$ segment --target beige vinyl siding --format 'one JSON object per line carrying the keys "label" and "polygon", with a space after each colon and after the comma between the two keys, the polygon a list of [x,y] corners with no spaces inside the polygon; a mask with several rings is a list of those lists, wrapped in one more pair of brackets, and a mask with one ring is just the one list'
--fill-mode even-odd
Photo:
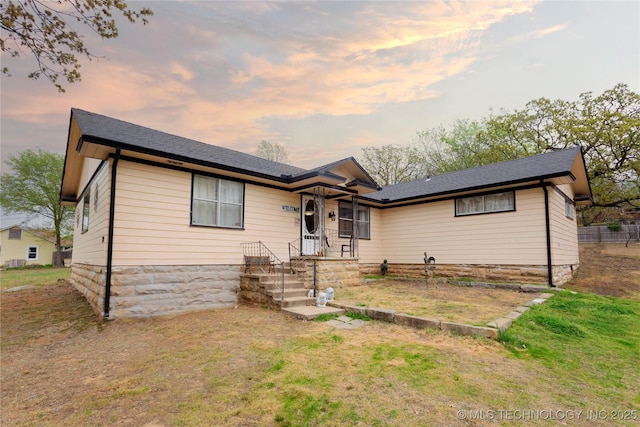
{"label": "beige vinyl siding", "polygon": [[245,231],[238,234],[236,251],[238,250],[240,242],[261,241],[283,261],[288,261],[288,243],[299,238],[301,229],[300,220],[300,213],[282,211],[282,205],[300,207],[300,195],[274,189],[247,184],[245,188],[245,203],[244,207],[245,221]]}
{"label": "beige vinyl siding", "polygon": [[382,210],[371,207],[370,210],[370,239],[360,239],[358,245],[359,259],[364,263],[381,263],[388,253],[382,243],[383,241],[383,219]]}
{"label": "beige vinyl siding", "polygon": [[[384,225],[381,255],[392,263],[422,263],[425,251],[436,258],[437,263],[452,264],[546,264],[546,231],[543,193],[541,189],[529,189],[516,192],[516,211],[455,217],[454,200],[450,200],[382,210],[382,221]],[[361,258],[362,263],[379,262],[380,256],[373,258]]]}
{"label": "beige vinyl siding", "polygon": [[102,160],[84,157],[82,159],[82,170],[78,190],[78,192],[82,191],[86,186],[95,173],[102,164]]}
{"label": "beige vinyl siding", "polygon": [[[577,264],[579,261],[579,256],[576,213],[574,207],[574,219],[570,218],[565,215],[565,198],[555,190],[549,189],[550,215],[552,262],[553,265],[562,265]],[[569,185],[564,185],[557,188],[570,198],[574,198]]]}
{"label": "beige vinyl siding", "polygon": [[[103,164],[87,187],[91,193],[89,211],[89,226],[88,231],[82,232],[83,203],[82,194],[75,208],[74,219],[74,231],[72,263],[78,263],[105,266],[108,235],[108,224],[110,189],[110,175],[111,161],[102,163]],[[84,159],[93,168],[94,159]],[[82,170],[89,170],[84,165]],[[84,186],[77,191],[83,190]]]}
{"label": "beige vinyl siding", "polygon": [[[336,200],[325,200],[325,229],[327,230],[327,234],[331,234],[337,236],[339,231],[339,202]],[[335,243],[336,247],[327,249],[332,256],[340,256],[341,244],[348,244],[348,239],[339,238],[337,242]],[[332,211],[336,214],[335,221],[331,221],[328,217],[328,213]]]}
{"label": "beige vinyl siding", "polygon": [[210,264],[239,264],[243,261],[241,243],[261,240],[282,260],[288,259],[288,242],[299,237],[299,213],[282,212],[281,205],[300,206],[300,196],[279,190],[247,184],[244,197],[244,229],[230,229],[214,227],[190,226],[192,173],[162,168],[122,160],[118,166],[114,245],[114,265],[187,265]]}
{"label": "beige vinyl siding", "polygon": [[[370,208],[369,227],[370,225],[370,239],[362,238],[358,240],[358,250],[360,255],[360,259],[379,258],[381,251],[381,242],[382,236],[381,229],[382,227],[380,210],[374,208]],[[337,235],[339,231],[339,200],[325,200],[325,227],[329,233],[333,233]],[[337,246],[334,249],[331,256],[335,256],[339,257],[341,254],[341,246],[349,244],[349,238],[338,238]],[[327,216],[331,210],[336,214],[336,221],[331,221]]]}

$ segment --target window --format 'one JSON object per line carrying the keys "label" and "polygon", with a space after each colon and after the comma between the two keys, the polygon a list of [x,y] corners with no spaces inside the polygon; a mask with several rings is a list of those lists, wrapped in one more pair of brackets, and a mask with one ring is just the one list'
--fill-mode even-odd
{"label": "window", "polygon": [[498,193],[456,199],[455,203],[456,215],[457,216],[485,213],[511,211],[515,211],[515,196],[513,191]]}
{"label": "window", "polygon": [[200,225],[238,228],[242,228],[243,214],[244,185],[243,183],[216,178],[198,175],[194,175],[193,180],[191,225]]}
{"label": "window", "polygon": [[15,227],[9,229],[8,238],[10,240],[21,240],[22,236],[22,230],[19,228]]}
{"label": "window", "polygon": [[[339,233],[340,237],[351,237],[353,228],[353,207],[352,203],[339,201]],[[358,238],[369,239],[370,237],[370,208],[367,206],[362,206],[358,205],[357,210],[357,232]]]}
{"label": "window", "polygon": [[26,259],[29,260],[38,260],[39,258],[39,250],[38,246],[28,246],[27,249]]}
{"label": "window", "polygon": [[574,210],[573,203],[567,200],[565,200],[565,215],[569,218],[573,219],[574,217]]}
{"label": "window", "polygon": [[90,192],[87,192],[83,198],[83,204],[82,227],[82,231],[83,233],[87,231],[88,231],[89,227],[90,205]]}
{"label": "window", "polygon": [[93,192],[94,212],[97,212],[98,204],[98,186],[96,185],[95,184]]}

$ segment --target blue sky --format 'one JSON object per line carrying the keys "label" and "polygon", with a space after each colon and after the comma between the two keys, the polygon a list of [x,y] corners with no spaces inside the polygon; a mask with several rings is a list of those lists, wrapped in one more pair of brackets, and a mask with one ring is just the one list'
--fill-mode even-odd
{"label": "blue sky", "polygon": [[2,56],[2,65],[9,67],[13,77],[2,76],[2,169],[8,155],[29,147],[64,153],[71,106],[84,109],[200,141],[252,153],[262,139],[285,145],[293,165],[312,168],[348,156],[359,157],[363,146],[407,143],[417,131],[451,123],[457,119],[478,119],[503,110],[521,109],[530,100],[541,98],[575,100],[583,91],[599,94],[619,83],[627,83],[634,92],[640,89],[640,2],[554,1],[497,1],[421,2],[225,2],[129,1],[131,8],[150,7],[155,13],[147,26],[120,21],[120,38],[102,41],[85,31],[86,42],[97,59],[82,62],[82,82],[66,86],[67,94],[61,94],[46,80],[33,81],[23,77],[34,68],[33,60],[26,54],[17,60]]}

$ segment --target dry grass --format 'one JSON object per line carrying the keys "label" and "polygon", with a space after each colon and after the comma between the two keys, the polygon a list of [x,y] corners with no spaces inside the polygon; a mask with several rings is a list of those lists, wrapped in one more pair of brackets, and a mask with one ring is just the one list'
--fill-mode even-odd
{"label": "dry grass", "polygon": [[337,302],[349,305],[362,305],[370,307],[393,309],[412,315],[449,321],[478,325],[483,325],[510,312],[514,308],[538,297],[540,293],[527,293],[504,289],[490,289],[458,286],[441,281],[427,285],[424,280],[404,280],[382,279],[384,280],[369,281],[360,286],[338,289],[336,295]]}
{"label": "dry grass", "polygon": [[[607,367],[607,381],[576,363],[567,371],[561,361],[546,365],[533,357],[518,357],[495,341],[455,336],[435,331],[422,331],[379,322],[369,322],[355,330],[334,329],[325,323],[294,320],[277,311],[254,306],[200,312],[165,318],[114,321],[106,323],[96,320],[83,298],[67,284],[52,284],[1,294],[2,341],[1,390],[3,426],[195,426],[208,425],[231,426],[345,426],[446,425],[453,426],[486,425],[525,425],[518,421],[470,419],[471,411],[530,409],[535,410],[640,409],[637,365],[614,354],[589,354],[592,367],[616,358],[616,367]],[[599,282],[597,277],[585,276],[571,285],[577,287]],[[638,343],[621,342],[636,359]],[[582,418],[568,425],[593,425],[595,421]],[[581,360],[579,343],[571,346],[577,361]],[[526,425],[549,425],[545,420],[530,420]],[[602,277],[615,276],[606,269],[598,270]],[[635,420],[618,425],[637,425]]]}
{"label": "dry grass", "polygon": [[566,286],[570,289],[592,292],[604,295],[631,298],[640,298],[640,244],[631,244],[627,247],[623,244],[580,244],[580,268],[574,280]]}

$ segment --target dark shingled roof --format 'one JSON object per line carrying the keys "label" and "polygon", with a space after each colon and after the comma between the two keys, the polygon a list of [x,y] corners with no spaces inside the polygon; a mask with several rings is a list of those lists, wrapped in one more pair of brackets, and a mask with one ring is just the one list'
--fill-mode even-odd
{"label": "dark shingled roof", "polygon": [[72,113],[76,119],[84,138],[93,142],[110,146],[117,145],[124,149],[158,155],[164,157],[168,157],[178,160],[227,169],[245,171],[255,175],[268,177],[282,181],[287,179],[282,177],[301,175],[310,172],[305,169],[264,159],[248,154],[218,146],[208,144],[162,132],[109,117],[73,108]]}
{"label": "dark shingled roof", "polygon": [[[291,183],[301,179],[317,176],[340,178],[331,170],[345,162],[353,162],[370,178],[366,171],[352,158],[343,159],[309,170],[260,158],[256,156],[218,146],[203,143],[79,109],[73,108],[72,112],[83,135],[84,140],[111,147],[119,146],[123,149],[206,166],[258,176],[281,182]],[[568,175],[576,158],[580,153],[580,146],[536,156],[484,166],[385,187],[378,191],[360,196],[364,199],[384,203],[401,201],[494,187]]]}
{"label": "dark shingled roof", "polygon": [[571,168],[576,158],[581,152],[581,148],[577,146],[570,148],[546,153],[535,156],[468,169],[394,185],[388,186],[379,191],[363,195],[362,198],[380,202],[394,202],[424,197],[433,197],[441,195],[511,184],[515,184],[537,180],[565,176],[571,174]]}

